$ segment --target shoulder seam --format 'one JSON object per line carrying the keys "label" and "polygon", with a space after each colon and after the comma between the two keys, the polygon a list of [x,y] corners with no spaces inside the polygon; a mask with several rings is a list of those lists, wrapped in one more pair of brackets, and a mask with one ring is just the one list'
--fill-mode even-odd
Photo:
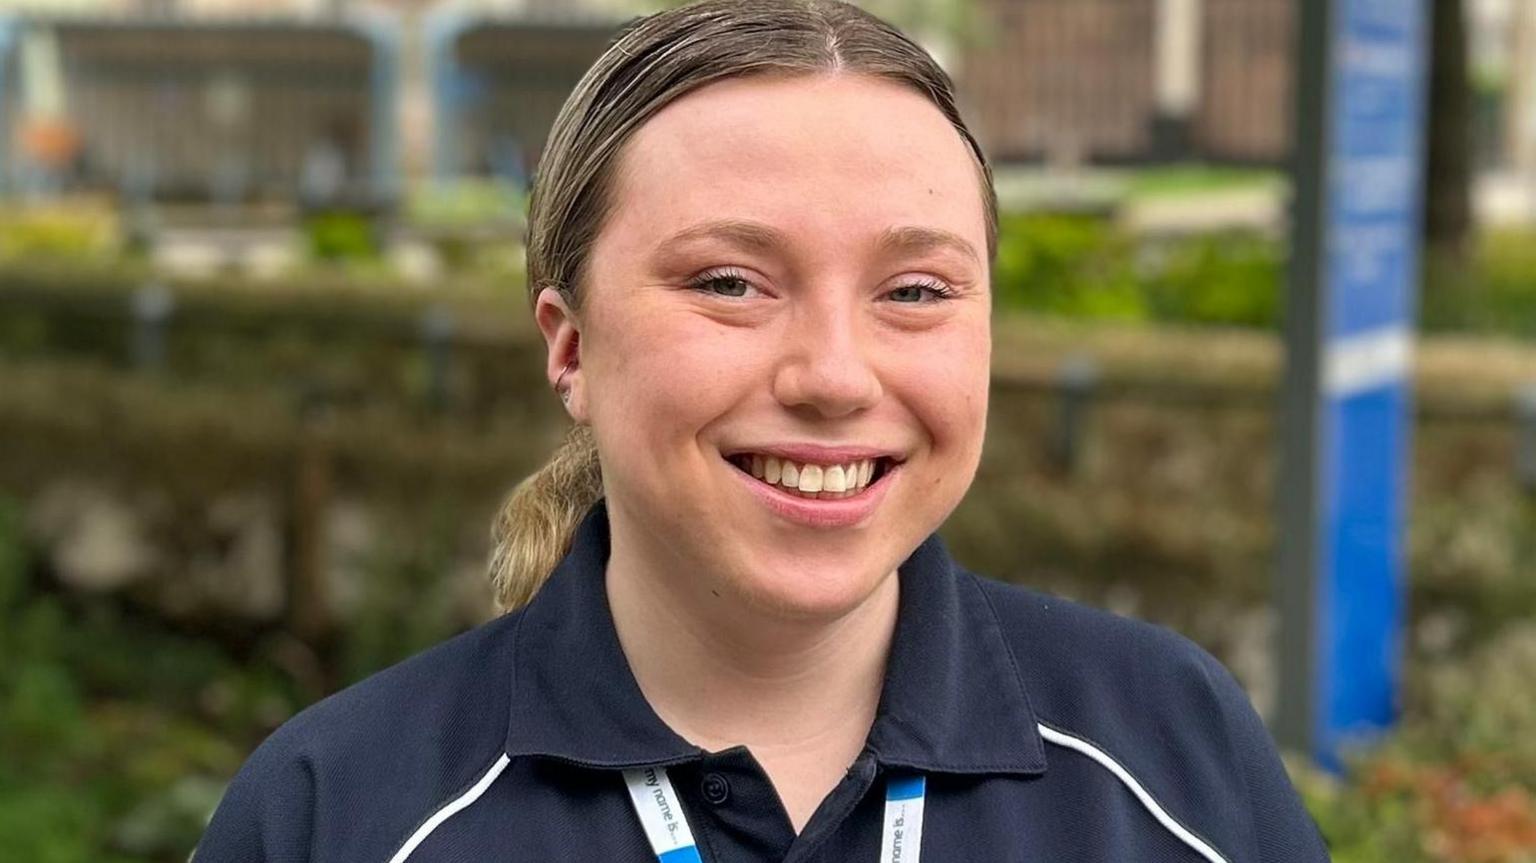
{"label": "shoulder seam", "polygon": [[1161,826],[1210,863],[1231,863],[1228,859],[1193,831],[1174,818],[1130,772],[1105,750],[1083,738],[1054,728],[1042,722],[1037,724],[1040,734],[1046,741],[1082,754],[1106,769],[1128,789]]}
{"label": "shoulder seam", "polygon": [[439,807],[405,842],[390,859],[388,863],[404,863],[422,842],[426,840],[437,827],[459,812],[474,803],[494,782],[510,763],[510,757],[503,751],[487,771],[464,793]]}

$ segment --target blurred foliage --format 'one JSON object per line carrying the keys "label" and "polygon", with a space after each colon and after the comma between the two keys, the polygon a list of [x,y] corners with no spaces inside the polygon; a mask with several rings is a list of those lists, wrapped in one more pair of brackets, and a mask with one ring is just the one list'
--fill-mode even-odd
{"label": "blurred foliage", "polygon": [[1270,169],[1198,164],[1175,164],[1137,169],[1125,181],[1124,195],[1129,199],[1141,199],[1165,197],[1180,197],[1218,192],[1262,190],[1285,184],[1286,178],[1282,172]]}
{"label": "blurred foliage", "polygon": [[81,260],[86,259],[106,260],[116,254],[120,245],[118,219],[112,208],[102,203],[85,201],[68,201],[48,205],[8,206],[0,209],[0,262],[27,259]]}
{"label": "blurred foliage", "polygon": [[443,271],[461,274],[507,288],[506,295],[515,305],[525,268],[522,243],[525,230],[524,214],[528,202],[523,190],[509,180],[464,178],[448,182],[431,182],[414,189],[407,200],[402,221],[414,235],[429,245]]}
{"label": "blurred foliage", "polygon": [[[489,408],[522,398],[524,386],[542,386],[542,363],[532,355],[543,347],[520,337],[531,330],[517,294],[496,294],[466,286],[425,293],[394,285],[392,291],[340,276],[256,285],[230,279],[215,283],[180,281],[165,283],[172,306],[163,341],[163,374],[182,381],[217,381],[224,389],[285,389],[296,398],[319,394],[339,401],[425,404],[434,397],[427,333],[428,319],[447,320],[454,364],[443,384],[450,401]],[[68,357],[118,368],[133,364],[140,335],[132,310],[139,287],[153,283],[139,273],[89,267],[14,266],[0,272],[0,358],[25,359]]]}
{"label": "blurred foliage", "polygon": [[[1287,263],[1283,243],[1260,233],[1235,231],[1164,237],[1136,238],[1105,217],[1088,214],[1037,213],[1005,216],[1000,224],[999,251],[993,276],[997,306],[1002,310],[1028,311],[1078,319],[1277,328],[1281,322]],[[1526,230],[1503,229],[1484,232],[1468,264],[1435,255],[1426,260],[1421,305],[1421,325],[1429,332],[1471,332],[1536,337],[1536,237]]]}
{"label": "blurred foliage", "polygon": [[1526,863],[1536,859],[1536,697],[1536,623],[1528,622],[1508,629],[1467,657],[1438,657],[1415,668],[1410,683],[1405,721],[1384,747],[1355,757],[1343,783],[1309,770],[1298,770],[1298,785],[1330,844],[1335,863]]}
{"label": "blurred foliage", "polygon": [[1108,221],[1089,215],[1035,215],[1005,216],[1001,222],[996,263],[992,274],[997,306],[1001,308],[1031,311],[1076,318],[1141,321],[1150,318],[1149,301],[1138,281],[1134,244],[1129,236],[1113,229]]}
{"label": "blurred foliage", "polygon": [[1486,230],[1479,238],[1470,263],[1459,263],[1456,258],[1432,255],[1425,261],[1427,286],[1422,305],[1423,324],[1427,329],[1511,334],[1536,338],[1536,238],[1530,231]]}
{"label": "blurred foliage", "polygon": [[193,847],[229,779],[257,743],[305,703],[446,638],[463,624],[445,605],[418,602],[447,568],[445,532],[456,524],[451,511],[439,512],[425,540],[390,539],[369,561],[359,624],[337,637],[340,677],[317,689],[312,670],[319,661],[306,646],[278,633],[236,650],[198,631],[177,631],[101,598],[93,600],[55,594],[38,581],[38,563],[26,552],[20,505],[0,500],[0,654],[7,658],[0,666],[0,860],[61,863],[180,863]]}
{"label": "blurred foliage", "polygon": [[271,673],[231,661],[195,638],[167,634],[126,617],[109,605],[81,605],[36,589],[22,541],[20,507],[7,502],[0,510],[0,654],[7,658],[0,666],[0,859],[70,863],[79,861],[184,860],[222,786],[262,730],[290,712],[294,703]]}
{"label": "blurred foliage", "polygon": [[1025,214],[1005,217],[1000,226],[999,249],[993,278],[998,308],[1042,313],[1081,319],[1276,327],[1280,318],[1280,281],[1285,262],[1280,244],[1258,234],[1235,232],[1139,240],[1106,219],[1092,214]]}
{"label": "blurred foliage", "polygon": [[488,225],[518,228],[514,236],[520,236],[526,202],[525,195],[512,182],[496,179],[463,178],[445,182],[434,182],[413,190],[406,202],[404,217],[411,226],[424,230],[439,229],[474,230]]}
{"label": "blurred foliage", "polygon": [[339,210],[328,210],[311,213],[304,218],[304,230],[310,255],[322,261],[372,260],[379,255],[379,245],[376,234],[377,229],[372,218],[364,213]]}
{"label": "blurred foliage", "polygon": [[[422,502],[399,516],[403,524],[387,532],[378,546],[365,552],[361,565],[368,576],[335,657],[341,680],[356,681],[418,653],[464,627],[462,592],[444,588],[463,556],[457,544],[468,518],[461,507],[439,500]],[[482,589],[480,609],[489,612],[489,587],[478,568],[470,574],[474,586]]]}
{"label": "blurred foliage", "polygon": [[1152,250],[1143,266],[1143,284],[1153,319],[1185,323],[1275,327],[1281,319],[1281,291],[1257,289],[1253,286],[1275,285],[1284,266],[1282,249],[1274,242],[1254,234],[1230,233],[1183,238]]}

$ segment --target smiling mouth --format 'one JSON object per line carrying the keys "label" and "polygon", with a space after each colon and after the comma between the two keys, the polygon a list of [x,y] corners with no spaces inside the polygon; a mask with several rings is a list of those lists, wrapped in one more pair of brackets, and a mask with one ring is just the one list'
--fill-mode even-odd
{"label": "smiling mouth", "polygon": [[858,460],[843,464],[824,464],[800,462],[769,455],[742,453],[726,457],[727,461],[739,470],[758,481],[779,491],[810,500],[833,500],[857,497],[892,471],[899,462],[889,457]]}

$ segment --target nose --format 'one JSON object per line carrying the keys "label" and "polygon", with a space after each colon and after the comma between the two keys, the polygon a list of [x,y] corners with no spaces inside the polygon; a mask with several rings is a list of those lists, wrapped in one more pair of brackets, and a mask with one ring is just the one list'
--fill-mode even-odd
{"label": "nose", "polygon": [[806,304],[793,318],[789,332],[784,336],[782,356],[774,376],[774,396],[785,407],[811,411],[823,418],[840,418],[874,406],[882,396],[882,386],[873,361],[871,340],[861,330],[856,309],[838,308],[833,302]]}

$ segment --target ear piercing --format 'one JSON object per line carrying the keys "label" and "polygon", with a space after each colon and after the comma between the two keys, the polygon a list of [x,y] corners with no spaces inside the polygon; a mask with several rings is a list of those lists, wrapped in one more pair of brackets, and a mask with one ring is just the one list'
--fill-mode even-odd
{"label": "ear piercing", "polygon": [[558,392],[563,403],[569,404],[571,395],[570,390],[565,384],[565,378],[573,370],[573,364],[568,362],[561,371],[555,383],[555,390]]}

